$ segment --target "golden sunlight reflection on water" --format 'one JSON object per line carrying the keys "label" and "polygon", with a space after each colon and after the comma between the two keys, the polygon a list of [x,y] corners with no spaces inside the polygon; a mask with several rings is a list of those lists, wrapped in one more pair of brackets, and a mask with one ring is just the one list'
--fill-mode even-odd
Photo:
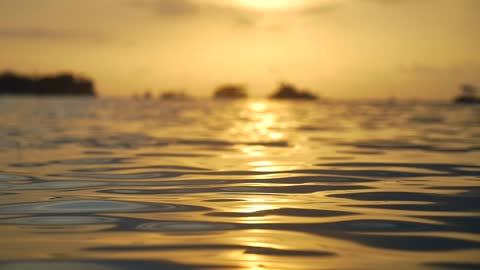
{"label": "golden sunlight reflection on water", "polygon": [[[47,269],[50,262],[58,263],[65,269],[93,266],[111,269],[172,269],[176,270],[219,269],[258,270],[275,269],[383,269],[399,265],[402,269],[435,270],[463,267],[474,270],[479,264],[478,197],[480,128],[478,109],[446,105],[426,105],[329,104],[310,102],[276,102],[268,100],[184,102],[46,99],[33,102],[27,98],[12,101],[0,99],[0,109],[5,113],[0,124],[0,269]],[[435,116],[436,121],[424,121],[425,111]]]}
{"label": "golden sunlight reflection on water", "polygon": [[278,131],[278,129],[281,125],[279,123],[278,107],[276,109],[272,103],[255,101],[256,102],[248,102],[245,107],[240,113],[241,121],[238,121],[235,126],[231,130],[232,134],[239,135],[255,140],[265,140],[267,141],[271,139],[275,140],[283,138],[283,133]]}

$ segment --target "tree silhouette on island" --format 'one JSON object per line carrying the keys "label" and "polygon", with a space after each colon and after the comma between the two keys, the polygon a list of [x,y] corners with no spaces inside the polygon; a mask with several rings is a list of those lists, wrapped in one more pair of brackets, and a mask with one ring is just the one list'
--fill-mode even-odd
{"label": "tree silhouette on island", "polygon": [[188,94],[187,96],[186,92],[181,90],[179,91],[171,90],[173,91],[168,91],[161,93],[160,98],[160,99],[165,100],[190,100],[192,99]]}
{"label": "tree silhouette on island", "polygon": [[270,97],[271,99],[286,100],[315,100],[319,98],[315,95],[306,90],[301,91],[291,84],[285,83],[281,83],[279,87],[276,92],[273,93]]}
{"label": "tree silhouette on island", "polygon": [[214,94],[214,98],[217,99],[244,99],[248,97],[248,94],[246,89],[245,86],[237,84],[227,84],[220,86],[215,90]]}
{"label": "tree silhouette on island", "polygon": [[461,86],[462,92],[462,94],[458,96],[454,99],[454,102],[458,104],[480,104],[480,98],[477,98],[475,94],[476,90],[477,90],[476,87],[470,84],[464,84]]}
{"label": "tree silhouette on island", "polygon": [[[270,97],[271,99],[284,100],[317,100],[318,97],[306,90],[301,91],[291,84],[285,83],[281,83],[279,87]],[[226,84],[218,87],[215,91],[213,95],[215,99],[243,99],[248,97],[247,90],[243,85],[237,84]]]}
{"label": "tree silhouette on island", "polygon": [[5,72],[0,75],[0,94],[7,95],[25,95],[48,96],[96,96],[95,86],[93,81],[85,78],[76,76],[70,73],[62,73],[54,75],[40,76],[31,76],[21,75],[11,72]]}

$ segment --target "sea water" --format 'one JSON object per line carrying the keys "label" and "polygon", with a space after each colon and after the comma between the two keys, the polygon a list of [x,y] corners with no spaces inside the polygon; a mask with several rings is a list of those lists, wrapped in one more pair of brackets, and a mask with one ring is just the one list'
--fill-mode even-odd
{"label": "sea water", "polygon": [[416,103],[331,102],[282,102],[263,100],[229,101],[137,101],[113,99],[23,98],[1,97],[0,105],[0,269],[237,269],[241,270],[286,269],[480,269],[480,106]]}

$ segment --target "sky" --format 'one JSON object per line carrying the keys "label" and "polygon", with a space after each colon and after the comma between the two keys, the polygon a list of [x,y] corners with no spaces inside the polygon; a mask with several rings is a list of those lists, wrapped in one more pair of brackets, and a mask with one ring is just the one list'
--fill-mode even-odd
{"label": "sky", "polygon": [[0,0],[0,71],[7,70],[30,74],[42,74],[69,71],[87,76],[95,80],[98,92],[104,96],[128,96],[150,90],[155,94],[167,90],[184,90],[195,96],[209,96],[217,86],[226,83],[237,83],[247,85],[251,96],[260,97],[270,94],[280,82],[289,82],[323,96],[331,98],[384,98],[393,97],[409,99],[448,99],[457,94],[460,83],[480,84],[480,0],[81,0]]}

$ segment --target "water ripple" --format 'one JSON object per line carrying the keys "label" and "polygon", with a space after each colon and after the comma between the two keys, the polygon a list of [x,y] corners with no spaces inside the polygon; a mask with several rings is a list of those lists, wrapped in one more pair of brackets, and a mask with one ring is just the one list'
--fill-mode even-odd
{"label": "water ripple", "polygon": [[383,104],[355,102],[279,102],[260,100],[231,102],[203,101],[168,102],[155,100],[137,101],[108,99],[16,98],[4,97],[0,101],[0,222],[0,269],[203,269],[373,269],[396,268],[418,270],[445,269],[478,269],[480,245],[480,127],[478,106],[453,106],[445,104]]}
{"label": "water ripple", "polygon": [[80,225],[95,224],[114,223],[118,220],[114,218],[105,217],[89,216],[80,216],[64,215],[62,216],[44,216],[26,217],[6,219],[0,219],[0,224],[6,224],[29,225]]}
{"label": "water ripple", "polygon": [[206,208],[195,206],[169,204],[149,203],[136,203],[123,201],[103,200],[70,200],[68,201],[60,201],[42,202],[4,205],[0,206],[0,214],[33,214],[68,213],[100,213],[104,212],[115,213],[140,212],[163,212],[186,211],[199,211],[206,210]]}

